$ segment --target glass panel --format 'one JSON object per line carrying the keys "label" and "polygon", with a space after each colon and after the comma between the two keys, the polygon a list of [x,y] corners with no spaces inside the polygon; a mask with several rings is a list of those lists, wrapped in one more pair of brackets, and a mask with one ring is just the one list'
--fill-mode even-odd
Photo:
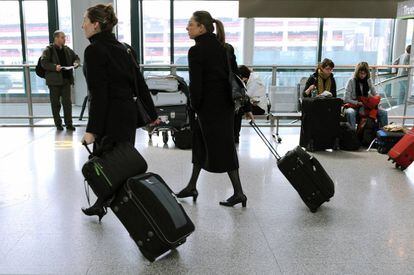
{"label": "glass panel", "polygon": [[30,64],[37,64],[38,59],[41,55],[44,49],[49,43],[48,16],[48,12],[47,1],[24,1],[23,4],[25,18],[24,18],[26,34],[27,42],[27,62]]}
{"label": "glass panel", "polygon": [[413,33],[414,33],[414,19],[408,19],[407,26],[406,44],[407,45],[411,45]]}
{"label": "glass panel", "polygon": [[124,42],[130,45],[131,43],[131,27],[130,4],[130,0],[117,0],[116,2],[117,12],[118,22],[117,27],[118,37],[119,41]]}
{"label": "glass panel", "polygon": [[21,37],[19,7],[18,1],[0,1],[0,64],[22,64],[22,39]]}
{"label": "glass panel", "polygon": [[174,4],[174,56],[175,64],[188,64],[187,56],[189,48],[194,45],[194,41],[189,38],[186,29],[188,21],[191,17],[193,12],[197,10],[204,10],[209,11],[213,18],[216,18],[222,21],[224,25],[226,36],[226,42],[230,44],[234,47],[237,60],[239,64],[243,64],[242,54],[243,50],[242,36],[243,28],[243,20],[238,18],[238,1],[176,1]]}
{"label": "glass panel", "polygon": [[170,1],[143,1],[143,30],[144,58],[144,64],[170,64]]}
{"label": "glass panel", "polygon": [[319,24],[319,20],[312,18],[255,18],[255,25],[253,64],[258,65],[269,65],[273,64],[284,65],[315,65],[317,58],[318,32]]}
{"label": "glass panel", "polygon": [[336,65],[345,65],[356,64],[362,61],[367,61],[370,65],[381,64],[390,64],[391,37],[392,29],[392,19],[324,19],[324,25],[323,50],[323,58],[331,58]]}
{"label": "glass panel", "polygon": [[[21,64],[23,60],[22,55],[22,42],[20,24],[20,20],[19,5],[18,1],[0,1],[0,65]],[[23,84],[23,74],[21,69],[17,68],[0,68],[0,116],[27,116],[28,111]],[[27,124],[28,120],[16,119],[0,119],[0,124]]]}
{"label": "glass panel", "polygon": [[59,29],[65,33],[66,35],[66,45],[72,49],[73,49],[72,28],[71,6],[71,0],[58,0],[59,25]]}

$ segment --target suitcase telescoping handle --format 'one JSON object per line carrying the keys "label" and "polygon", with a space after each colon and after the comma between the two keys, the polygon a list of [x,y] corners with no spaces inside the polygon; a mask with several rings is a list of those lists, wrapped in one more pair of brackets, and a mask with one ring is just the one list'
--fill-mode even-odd
{"label": "suitcase telescoping handle", "polygon": [[249,123],[259,136],[268,148],[270,151],[275,157],[278,161],[281,159],[280,155],[278,154],[276,150],[271,143],[265,136],[258,126],[257,125],[252,119]]}
{"label": "suitcase telescoping handle", "polygon": [[89,153],[91,155],[93,155],[92,151],[90,149],[84,140],[82,143],[82,145],[84,145],[86,149]]}

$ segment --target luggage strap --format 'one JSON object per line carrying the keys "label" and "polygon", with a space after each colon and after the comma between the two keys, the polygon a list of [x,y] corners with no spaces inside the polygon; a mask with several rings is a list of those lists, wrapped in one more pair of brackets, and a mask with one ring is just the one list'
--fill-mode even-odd
{"label": "luggage strap", "polygon": [[278,161],[281,159],[280,155],[278,154],[276,150],[271,143],[265,136],[258,126],[257,125],[252,119],[249,123],[259,136],[268,148],[270,151]]}
{"label": "luggage strap", "polygon": [[371,143],[369,146],[366,151],[369,151],[375,142],[377,142],[377,138],[375,138]]}

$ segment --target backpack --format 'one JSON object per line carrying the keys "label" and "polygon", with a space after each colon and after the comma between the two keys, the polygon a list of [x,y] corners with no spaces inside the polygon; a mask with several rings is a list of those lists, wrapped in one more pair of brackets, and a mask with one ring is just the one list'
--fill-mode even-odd
{"label": "backpack", "polygon": [[41,62],[41,57],[39,57],[37,64],[35,68],[36,75],[40,77],[41,78],[45,78],[46,70],[42,67]]}

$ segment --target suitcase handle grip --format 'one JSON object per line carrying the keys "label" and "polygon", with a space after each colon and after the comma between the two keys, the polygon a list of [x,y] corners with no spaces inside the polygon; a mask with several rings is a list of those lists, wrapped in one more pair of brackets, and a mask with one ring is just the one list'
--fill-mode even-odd
{"label": "suitcase handle grip", "polygon": [[279,161],[281,158],[279,154],[278,154],[276,150],[270,142],[265,136],[258,126],[257,125],[252,119],[249,123],[259,136],[268,148],[272,154],[273,154],[277,161]]}

